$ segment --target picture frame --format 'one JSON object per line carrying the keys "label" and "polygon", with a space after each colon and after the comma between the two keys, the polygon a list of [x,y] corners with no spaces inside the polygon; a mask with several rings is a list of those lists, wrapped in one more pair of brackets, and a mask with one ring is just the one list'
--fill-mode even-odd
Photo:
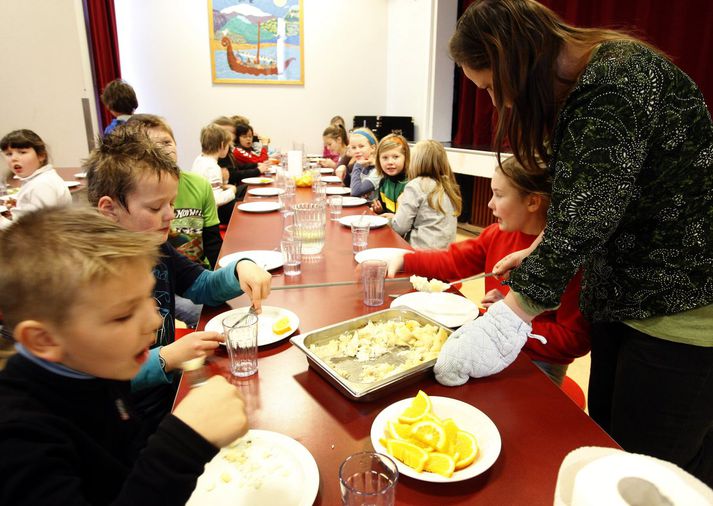
{"label": "picture frame", "polygon": [[304,35],[303,0],[208,0],[209,38],[212,78],[212,83],[235,84],[271,84],[304,85]]}

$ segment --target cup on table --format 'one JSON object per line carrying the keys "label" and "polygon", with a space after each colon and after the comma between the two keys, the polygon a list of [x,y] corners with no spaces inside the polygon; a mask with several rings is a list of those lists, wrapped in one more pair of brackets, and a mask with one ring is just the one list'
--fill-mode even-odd
{"label": "cup on table", "polygon": [[326,191],[327,184],[323,182],[319,181],[315,181],[312,186],[312,190],[314,194],[315,200],[326,199],[327,196]]}
{"label": "cup on table", "polygon": [[367,249],[370,226],[369,224],[361,224],[358,219],[351,223],[353,254],[355,254]]}
{"label": "cup on table", "polygon": [[301,248],[302,246],[301,241],[293,238],[283,238],[280,243],[280,246],[284,259],[283,271],[285,276],[295,276],[301,274]]}
{"label": "cup on table", "polygon": [[384,302],[384,282],[387,271],[387,262],[383,260],[367,260],[361,263],[361,275],[364,293],[364,304],[368,306],[381,306]]}
{"label": "cup on table", "polygon": [[244,377],[252,375],[256,373],[258,369],[257,357],[258,353],[258,317],[254,314],[239,314],[229,316],[224,319],[222,323],[223,327],[223,332],[230,361],[230,371],[232,375],[239,377]]}
{"label": "cup on table", "polygon": [[342,502],[343,506],[393,506],[395,502],[395,492],[399,474],[395,462],[388,456],[374,452],[361,452],[349,456],[341,464],[339,468],[339,477]]}
{"label": "cup on table", "polygon": [[340,218],[342,210],[343,199],[341,195],[332,195],[327,199],[331,221],[338,221]]}
{"label": "cup on table", "polygon": [[296,222],[291,228],[291,234],[293,238],[300,242],[301,246],[300,250],[302,255],[318,255],[323,249],[325,241],[325,222],[321,220]]}
{"label": "cup on table", "polygon": [[284,185],[285,193],[292,194],[294,195],[296,190],[296,183],[293,177],[288,173],[286,173],[285,176],[284,181]]}
{"label": "cup on table", "polygon": [[286,191],[278,195],[278,202],[281,207],[281,212],[285,213],[286,212],[293,212],[292,208],[295,203],[296,198],[294,192],[290,193]]}

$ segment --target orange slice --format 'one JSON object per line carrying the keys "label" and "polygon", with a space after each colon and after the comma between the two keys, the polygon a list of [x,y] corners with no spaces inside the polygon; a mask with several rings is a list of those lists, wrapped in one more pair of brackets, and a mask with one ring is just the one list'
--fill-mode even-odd
{"label": "orange slice", "polygon": [[426,420],[415,423],[411,428],[411,437],[426,444],[439,452],[443,452],[447,449],[448,441],[446,431],[442,425],[432,421]]}
{"label": "orange slice", "polygon": [[459,431],[458,427],[454,420],[449,418],[443,421],[443,427],[445,431],[446,435],[447,443],[444,452],[454,457],[456,453],[457,436]]}
{"label": "orange slice", "polygon": [[457,435],[456,445],[457,459],[455,465],[455,469],[458,470],[465,468],[474,462],[477,457],[479,452],[477,440],[473,434],[463,431],[459,431]]}
{"label": "orange slice", "polygon": [[386,442],[386,447],[389,454],[413,469],[418,472],[422,472],[429,457],[429,453],[414,444],[404,441],[393,439],[388,439]]}
{"label": "orange slice", "polygon": [[419,390],[418,394],[413,400],[411,404],[399,417],[399,421],[403,423],[413,423],[420,420],[423,416],[432,411],[432,407],[431,400],[425,392]]}
{"label": "orange slice", "polygon": [[286,316],[279,319],[273,324],[272,329],[275,334],[280,335],[284,334],[291,330],[289,319],[290,318]]}
{"label": "orange slice", "polygon": [[411,425],[397,422],[398,421],[388,420],[386,428],[387,436],[394,439],[405,440],[409,440],[411,433]]}
{"label": "orange slice", "polygon": [[429,454],[428,459],[424,467],[424,470],[449,478],[453,475],[455,468],[455,462],[452,456],[446,454],[444,453],[434,452]]}

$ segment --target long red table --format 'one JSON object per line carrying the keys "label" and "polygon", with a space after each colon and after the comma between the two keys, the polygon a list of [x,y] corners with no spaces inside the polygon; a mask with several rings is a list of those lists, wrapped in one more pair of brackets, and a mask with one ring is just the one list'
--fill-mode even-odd
{"label": "long red table", "polygon": [[[510,367],[495,376],[471,381],[461,387],[443,387],[431,376],[372,402],[352,402],[309,367],[305,355],[286,340],[259,349],[259,373],[251,378],[236,379],[229,374],[227,357],[222,350],[208,361],[209,371],[223,375],[239,388],[245,399],[251,427],[279,432],[297,440],[311,452],[320,468],[320,486],[315,505],[330,506],[340,504],[338,466],[349,454],[372,449],[369,435],[372,422],[380,411],[394,402],[415,395],[420,388],[432,396],[446,396],[470,403],[488,415],[498,427],[502,441],[502,450],[495,464],[485,473],[466,481],[441,484],[420,481],[401,475],[397,486],[396,503],[402,505],[552,505],[558,468],[566,454],[576,448],[587,445],[617,447],[616,443],[522,354]],[[358,285],[273,291],[264,304],[286,308],[296,313],[300,319],[299,332],[305,332],[388,307],[390,299],[380,309],[364,306]],[[311,262],[303,262],[301,275],[286,281],[280,270],[273,271],[273,286],[353,279],[356,263],[352,258],[350,230],[335,222],[327,224],[326,244],[323,253]],[[282,222],[279,212],[260,214],[245,213],[236,208],[226,234],[221,255],[238,251],[276,248],[279,244]],[[371,230],[368,247],[409,247],[389,226]],[[199,327],[228,307],[204,308]],[[387,292],[404,293],[411,290],[409,283],[389,283]],[[228,302],[231,308],[251,305],[246,295]],[[312,200],[310,189],[297,189],[297,201]],[[367,207],[344,208],[343,214],[361,214]],[[177,399],[185,396],[188,386],[182,382]],[[248,195],[246,201],[257,200]]]}

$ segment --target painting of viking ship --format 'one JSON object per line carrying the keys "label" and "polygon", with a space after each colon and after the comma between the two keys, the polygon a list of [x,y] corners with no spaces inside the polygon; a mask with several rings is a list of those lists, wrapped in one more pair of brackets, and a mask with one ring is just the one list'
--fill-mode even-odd
{"label": "painting of viking ship", "polygon": [[303,9],[302,0],[208,0],[212,78],[214,83],[255,84],[304,84],[303,36]]}

